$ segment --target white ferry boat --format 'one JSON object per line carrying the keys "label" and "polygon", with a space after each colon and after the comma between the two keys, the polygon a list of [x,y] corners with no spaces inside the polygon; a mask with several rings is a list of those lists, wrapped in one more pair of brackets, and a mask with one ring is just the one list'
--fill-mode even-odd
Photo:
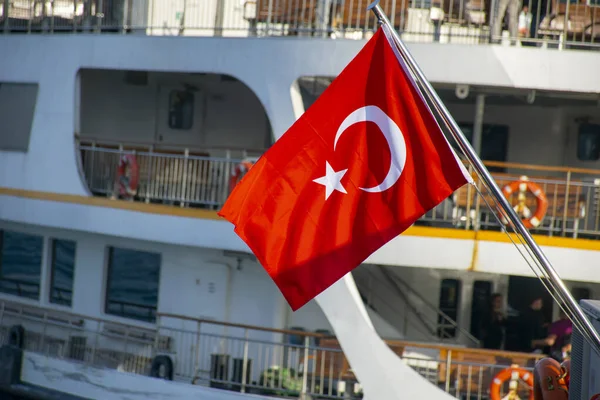
{"label": "white ferry boat", "polygon": [[[311,104],[361,48],[377,27],[366,0],[0,0],[0,326],[3,342],[25,349],[28,383],[78,396],[108,399],[119,375],[149,388],[161,379],[268,396],[327,398],[361,398],[361,386],[338,343],[330,322],[315,300],[293,313],[272,281],[228,223],[216,215],[235,183],[253,163]],[[533,210],[544,209],[530,229],[576,298],[600,298],[599,254],[600,250],[600,104],[598,7],[582,1],[565,3],[528,0],[527,26],[516,31],[519,9],[500,1],[384,0],[381,5],[500,186],[517,185],[523,175],[545,192],[543,205],[532,197],[510,200]],[[458,398],[488,398],[492,377],[512,363],[528,368],[542,355],[511,352],[508,334],[502,350],[481,349],[479,325],[490,295],[500,292],[509,310],[523,310],[532,291],[543,294],[546,320],[557,319],[558,309],[485,205],[487,199],[466,186],[351,273],[376,331],[400,358],[435,385]],[[81,365],[88,377],[87,392],[77,392],[77,380],[64,371]],[[53,364],[46,372],[32,367]]]}

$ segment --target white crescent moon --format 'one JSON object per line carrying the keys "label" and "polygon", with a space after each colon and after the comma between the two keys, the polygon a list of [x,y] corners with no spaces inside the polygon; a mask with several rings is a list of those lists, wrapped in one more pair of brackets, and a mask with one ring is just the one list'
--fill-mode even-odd
{"label": "white crescent moon", "polygon": [[378,106],[366,106],[356,110],[346,117],[337,131],[334,143],[334,150],[339,139],[346,129],[358,122],[372,122],[376,124],[383,134],[388,144],[391,156],[391,161],[390,168],[385,178],[379,185],[368,188],[360,188],[361,190],[373,193],[382,192],[393,186],[401,176],[406,160],[406,144],[402,132],[396,123],[384,112]]}

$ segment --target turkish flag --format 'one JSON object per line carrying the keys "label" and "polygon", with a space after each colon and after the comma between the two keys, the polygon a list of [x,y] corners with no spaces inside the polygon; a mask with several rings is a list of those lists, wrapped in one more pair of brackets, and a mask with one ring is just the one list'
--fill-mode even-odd
{"label": "turkish flag", "polygon": [[314,103],[272,147],[263,155],[234,189],[219,214],[234,224],[236,233],[243,239],[275,282],[292,308],[296,310],[355,268],[376,250],[411,226],[414,222],[471,179],[455,155],[403,63],[397,56],[381,28]]}

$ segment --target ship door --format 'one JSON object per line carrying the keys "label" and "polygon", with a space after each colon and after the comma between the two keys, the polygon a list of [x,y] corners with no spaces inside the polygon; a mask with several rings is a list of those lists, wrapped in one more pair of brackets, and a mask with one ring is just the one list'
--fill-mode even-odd
{"label": "ship door", "polygon": [[203,99],[202,92],[197,88],[191,85],[182,85],[180,86],[160,86],[158,93],[158,111],[156,135],[155,141],[160,146],[168,147],[170,146],[177,147],[181,146],[190,147],[201,147],[203,143],[203,139],[201,134],[203,122]]}

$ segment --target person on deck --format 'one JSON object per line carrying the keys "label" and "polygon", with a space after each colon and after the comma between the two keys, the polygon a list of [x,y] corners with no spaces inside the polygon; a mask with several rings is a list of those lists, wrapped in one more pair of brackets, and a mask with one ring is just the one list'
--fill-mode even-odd
{"label": "person on deck", "polygon": [[519,339],[516,351],[527,352],[542,352],[546,348],[554,345],[555,339],[547,334],[547,330],[545,327],[544,315],[542,311],[543,303],[542,297],[538,295],[534,295],[528,307],[523,311],[519,317],[518,328]]}
{"label": "person on deck", "polygon": [[483,348],[490,349],[501,349],[504,341],[504,333],[506,318],[503,309],[503,300],[502,295],[498,293],[494,293],[491,297],[488,312],[483,314],[482,318],[481,333]]}
{"label": "person on deck", "polygon": [[558,360],[556,361],[562,362],[567,354],[570,353],[570,338],[572,333],[573,327],[572,323],[561,308],[558,320],[552,323],[549,328],[548,337],[554,339],[554,343],[551,347],[550,355],[554,358]]}

